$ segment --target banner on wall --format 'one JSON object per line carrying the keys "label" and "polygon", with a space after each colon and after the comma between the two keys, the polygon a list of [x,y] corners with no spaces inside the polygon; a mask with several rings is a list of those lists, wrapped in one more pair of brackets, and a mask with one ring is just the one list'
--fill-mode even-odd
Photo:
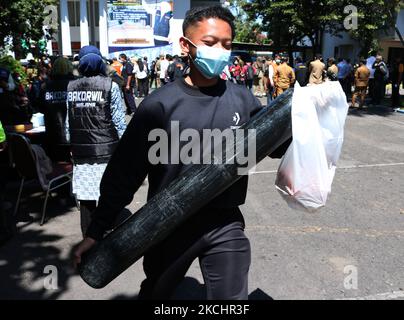
{"label": "banner on wall", "polygon": [[109,58],[113,58],[114,57],[119,58],[119,54],[121,53],[125,53],[128,57],[133,58],[131,57],[140,58],[147,57],[148,61],[151,61],[160,56],[160,54],[164,54],[164,55],[168,54],[173,55],[173,48],[172,44],[168,44],[170,45],[156,47],[146,48],[140,48],[127,50],[117,51],[109,54]]}
{"label": "banner on wall", "polygon": [[110,56],[114,56],[119,53],[136,52],[141,49],[143,55],[151,50],[158,55],[164,47],[165,53],[169,53],[172,42],[170,36],[170,26],[173,15],[173,1],[153,0],[108,0],[108,43]]}

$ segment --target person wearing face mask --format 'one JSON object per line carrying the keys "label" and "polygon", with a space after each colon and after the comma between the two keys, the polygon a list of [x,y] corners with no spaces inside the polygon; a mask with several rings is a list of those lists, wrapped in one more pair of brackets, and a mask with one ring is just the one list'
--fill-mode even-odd
{"label": "person wearing face mask", "polygon": [[119,87],[106,73],[106,67],[100,52],[98,48],[89,45],[81,48],[79,54],[79,70],[82,77],[68,82],[66,97],[67,113],[64,127],[66,140],[70,142],[73,166],[72,191],[80,205],[80,220],[82,235],[85,235],[99,196],[99,187],[101,178],[110,158],[118,144],[119,140],[126,128],[124,108]]}
{"label": "person wearing face mask", "polygon": [[244,84],[244,80],[242,76],[242,67],[243,69],[242,63],[241,63],[239,58],[237,57],[236,57],[232,66],[230,66],[229,70],[231,73],[233,80],[234,78],[235,83],[242,85]]}
{"label": "person wearing face mask", "polygon": [[[134,195],[147,175],[149,181],[148,200],[164,189],[186,169],[187,165],[173,161],[166,163],[153,164],[148,156],[148,152],[155,142],[148,139],[150,132],[154,129],[165,130],[171,140],[174,134],[171,130],[172,123],[178,123],[181,130],[192,129],[201,132],[205,129],[216,129],[223,130],[240,126],[249,120],[252,115],[261,109],[261,104],[246,87],[219,78],[223,70],[229,63],[232,43],[235,35],[234,18],[229,10],[220,6],[193,8],[187,14],[183,24],[183,35],[180,39],[181,50],[189,57],[190,69],[188,75],[167,84],[143,100],[138,109],[137,116],[133,118],[109,163],[102,180],[100,200],[85,238],[74,252],[74,262],[78,265],[81,261],[81,255],[103,238],[105,231],[111,228],[118,213],[132,201]],[[199,259],[201,270],[207,285],[207,299],[248,299],[248,274],[251,258],[250,243],[244,232],[244,218],[239,208],[245,201],[249,176],[245,176],[219,195],[185,222],[163,241],[147,251],[144,256],[143,263],[146,279],[142,282],[138,299],[170,299],[176,288],[195,259]],[[179,155],[181,147],[187,143],[182,141],[179,146],[167,146],[167,153]],[[202,142],[199,147],[201,156],[206,151]],[[281,157],[280,152],[271,156]]]}
{"label": "person wearing face mask", "polygon": [[276,89],[275,95],[276,97],[280,96],[283,92],[292,87],[295,81],[295,74],[293,70],[288,64],[288,56],[284,54],[281,58],[281,64],[278,66],[274,76],[274,81]]}

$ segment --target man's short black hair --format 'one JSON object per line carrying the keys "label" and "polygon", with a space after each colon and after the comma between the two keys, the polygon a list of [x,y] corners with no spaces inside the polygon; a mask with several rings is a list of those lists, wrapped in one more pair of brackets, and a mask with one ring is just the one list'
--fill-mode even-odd
{"label": "man's short black hair", "polygon": [[127,61],[128,60],[126,54],[121,53],[119,56],[121,58],[125,59]]}
{"label": "man's short black hair", "polygon": [[221,19],[229,24],[231,28],[232,32],[232,39],[236,38],[235,37],[235,32],[234,17],[230,10],[219,5],[214,6],[206,7],[197,7],[192,9],[188,11],[184,20],[182,28],[183,28],[183,34],[185,35],[187,29],[191,26],[206,19],[215,18]]}

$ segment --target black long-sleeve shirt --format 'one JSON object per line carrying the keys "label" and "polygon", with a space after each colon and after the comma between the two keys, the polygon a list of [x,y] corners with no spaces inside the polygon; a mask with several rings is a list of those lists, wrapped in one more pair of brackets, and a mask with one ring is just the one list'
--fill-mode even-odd
{"label": "black long-sleeve shirt", "polygon": [[[170,135],[171,121],[179,121],[180,131],[188,128],[197,130],[201,137],[203,129],[218,129],[222,130],[243,124],[262,107],[260,102],[244,87],[220,79],[216,86],[205,88],[193,87],[186,83],[184,79],[179,79],[160,88],[147,97],[140,105],[136,114],[130,122],[115,151],[107,167],[101,182],[99,203],[87,232],[87,236],[99,240],[106,230],[110,229],[119,212],[132,201],[134,194],[148,175],[149,186],[148,200],[178,177],[184,168],[183,164],[162,164],[152,165],[148,159],[148,153],[151,146],[156,142],[148,140],[150,131],[157,128],[165,130]],[[248,176],[244,176],[221,194],[209,203],[207,207],[220,208],[227,208],[236,207],[244,203],[247,189]]]}

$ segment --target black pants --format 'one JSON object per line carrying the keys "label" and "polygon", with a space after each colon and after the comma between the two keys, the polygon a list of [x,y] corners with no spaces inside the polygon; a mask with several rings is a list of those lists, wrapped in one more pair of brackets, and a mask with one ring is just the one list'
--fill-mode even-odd
{"label": "black pants", "polygon": [[248,78],[245,82],[248,89],[252,90],[253,86],[253,80],[248,80]]}
{"label": "black pants", "polygon": [[386,86],[384,80],[382,79],[376,79],[375,77],[374,88],[374,97],[373,102],[376,104],[381,104],[383,97],[384,99],[385,94],[385,90]]}
{"label": "black pants", "polygon": [[392,83],[392,107],[400,107],[400,94],[399,90],[400,84],[394,83]]}
{"label": "black pants", "polygon": [[198,257],[207,290],[207,299],[238,300],[248,300],[248,273],[251,260],[250,243],[244,233],[244,221],[239,208],[202,211],[187,221],[160,244],[152,248],[144,256],[143,265],[146,278],[142,283],[138,299],[170,299],[178,285],[182,280],[193,261]]}
{"label": "black pants", "polygon": [[351,97],[352,94],[351,89],[351,83],[349,77],[342,79],[339,79],[339,81],[344,92],[346,96],[347,100]]}
{"label": "black pants", "polygon": [[152,88],[153,84],[154,82],[155,84],[156,89],[157,87],[157,77],[156,75],[152,75],[150,78],[150,88]]}
{"label": "black pants", "polygon": [[127,114],[131,114],[136,112],[136,104],[133,95],[133,89],[132,87],[129,91],[125,88],[123,88],[124,98],[127,109]]}
{"label": "black pants", "polygon": [[160,80],[161,86],[165,85],[170,82],[165,78],[160,78]]}
{"label": "black pants", "polygon": [[368,89],[369,94],[368,95],[370,98],[373,103],[374,97],[374,91],[375,91],[374,87],[375,83],[374,78],[370,78],[369,80]]}
{"label": "black pants", "polygon": [[97,202],[92,200],[80,200],[80,217],[81,227],[83,238],[85,235],[88,227],[91,221],[91,219],[92,215],[96,208]]}
{"label": "black pants", "polygon": [[148,94],[148,78],[143,78],[145,79],[138,79],[139,97],[146,97]]}

